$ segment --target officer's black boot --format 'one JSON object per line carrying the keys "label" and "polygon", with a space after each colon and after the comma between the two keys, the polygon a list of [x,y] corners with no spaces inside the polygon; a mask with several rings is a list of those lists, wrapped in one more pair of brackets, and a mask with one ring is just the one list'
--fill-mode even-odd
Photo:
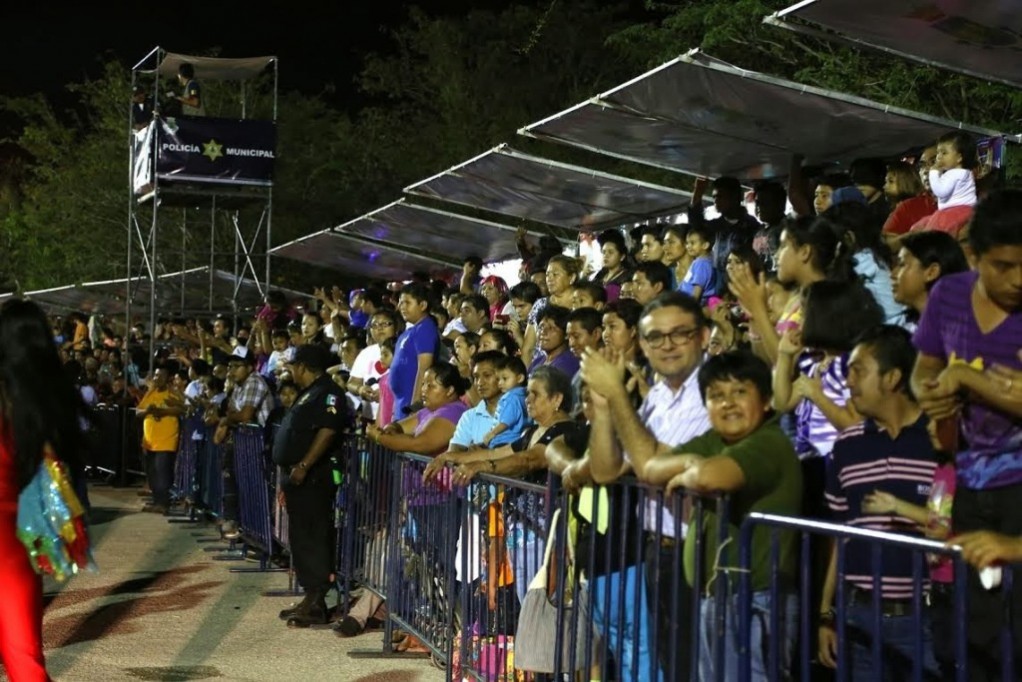
{"label": "officer's black boot", "polygon": [[310,592],[306,592],[303,598],[300,602],[289,608],[281,610],[279,613],[279,618],[286,621],[301,610],[308,607],[310,601],[315,595]]}
{"label": "officer's black boot", "polygon": [[309,599],[296,606],[295,612],[287,619],[287,627],[306,628],[315,625],[327,624],[328,620],[328,613],[325,598],[326,590],[315,590],[308,594]]}

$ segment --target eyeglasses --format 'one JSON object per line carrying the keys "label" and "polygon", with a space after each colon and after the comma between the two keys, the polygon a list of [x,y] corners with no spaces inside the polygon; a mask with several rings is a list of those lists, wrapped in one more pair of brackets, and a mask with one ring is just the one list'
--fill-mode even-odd
{"label": "eyeglasses", "polygon": [[393,322],[388,321],[386,322],[381,322],[371,323],[369,328],[377,329],[389,327],[394,326]]}
{"label": "eyeglasses", "polygon": [[666,339],[670,338],[672,345],[684,345],[693,341],[696,336],[701,330],[701,328],[693,328],[691,329],[675,329],[665,333],[654,331],[644,335],[644,340],[653,348],[659,348],[663,346]]}

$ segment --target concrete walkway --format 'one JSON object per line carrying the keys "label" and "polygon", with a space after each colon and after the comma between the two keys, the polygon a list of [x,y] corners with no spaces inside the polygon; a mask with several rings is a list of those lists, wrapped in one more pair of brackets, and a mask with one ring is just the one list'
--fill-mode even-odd
{"label": "concrete walkway", "polygon": [[47,579],[44,636],[48,668],[54,680],[117,682],[123,680],[181,681],[200,680],[251,681],[304,680],[379,682],[441,682],[445,675],[423,656],[400,658],[349,658],[349,650],[382,650],[380,632],[349,639],[338,638],[331,630],[289,630],[276,615],[293,600],[288,597],[261,597],[261,591],[287,588],[287,573],[231,574],[230,566],[256,567],[252,562],[217,562],[199,539],[217,537],[212,527],[169,523],[165,517],[137,512],[142,503],[135,488],[120,489],[94,485],[90,493],[94,509],[92,533],[98,572],[80,574],[61,586]]}

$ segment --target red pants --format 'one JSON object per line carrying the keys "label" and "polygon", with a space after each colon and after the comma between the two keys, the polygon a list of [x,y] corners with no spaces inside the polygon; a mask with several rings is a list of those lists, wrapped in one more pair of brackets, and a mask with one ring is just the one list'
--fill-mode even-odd
{"label": "red pants", "polygon": [[16,511],[0,510],[0,596],[0,654],[10,682],[47,682],[51,679],[46,672],[42,644],[42,579],[33,570],[24,546],[16,537]]}

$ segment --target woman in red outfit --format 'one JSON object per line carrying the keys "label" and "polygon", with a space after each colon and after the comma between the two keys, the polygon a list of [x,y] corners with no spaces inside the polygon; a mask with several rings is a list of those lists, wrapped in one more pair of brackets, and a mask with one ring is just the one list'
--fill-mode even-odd
{"label": "woman in red outfit", "polygon": [[908,164],[900,161],[888,164],[884,191],[893,208],[883,227],[884,236],[895,237],[907,233],[914,224],[925,217],[937,212],[937,201],[924,187],[918,173]]}
{"label": "woman in red outfit", "polygon": [[3,411],[0,421],[0,595],[0,654],[10,682],[31,682],[48,681],[42,647],[42,582],[31,566],[27,551],[15,535],[19,494],[37,472],[47,445],[76,472],[82,444],[78,420],[82,413],[81,402],[61,366],[50,327],[42,310],[32,302],[14,299],[0,307],[0,405]]}

